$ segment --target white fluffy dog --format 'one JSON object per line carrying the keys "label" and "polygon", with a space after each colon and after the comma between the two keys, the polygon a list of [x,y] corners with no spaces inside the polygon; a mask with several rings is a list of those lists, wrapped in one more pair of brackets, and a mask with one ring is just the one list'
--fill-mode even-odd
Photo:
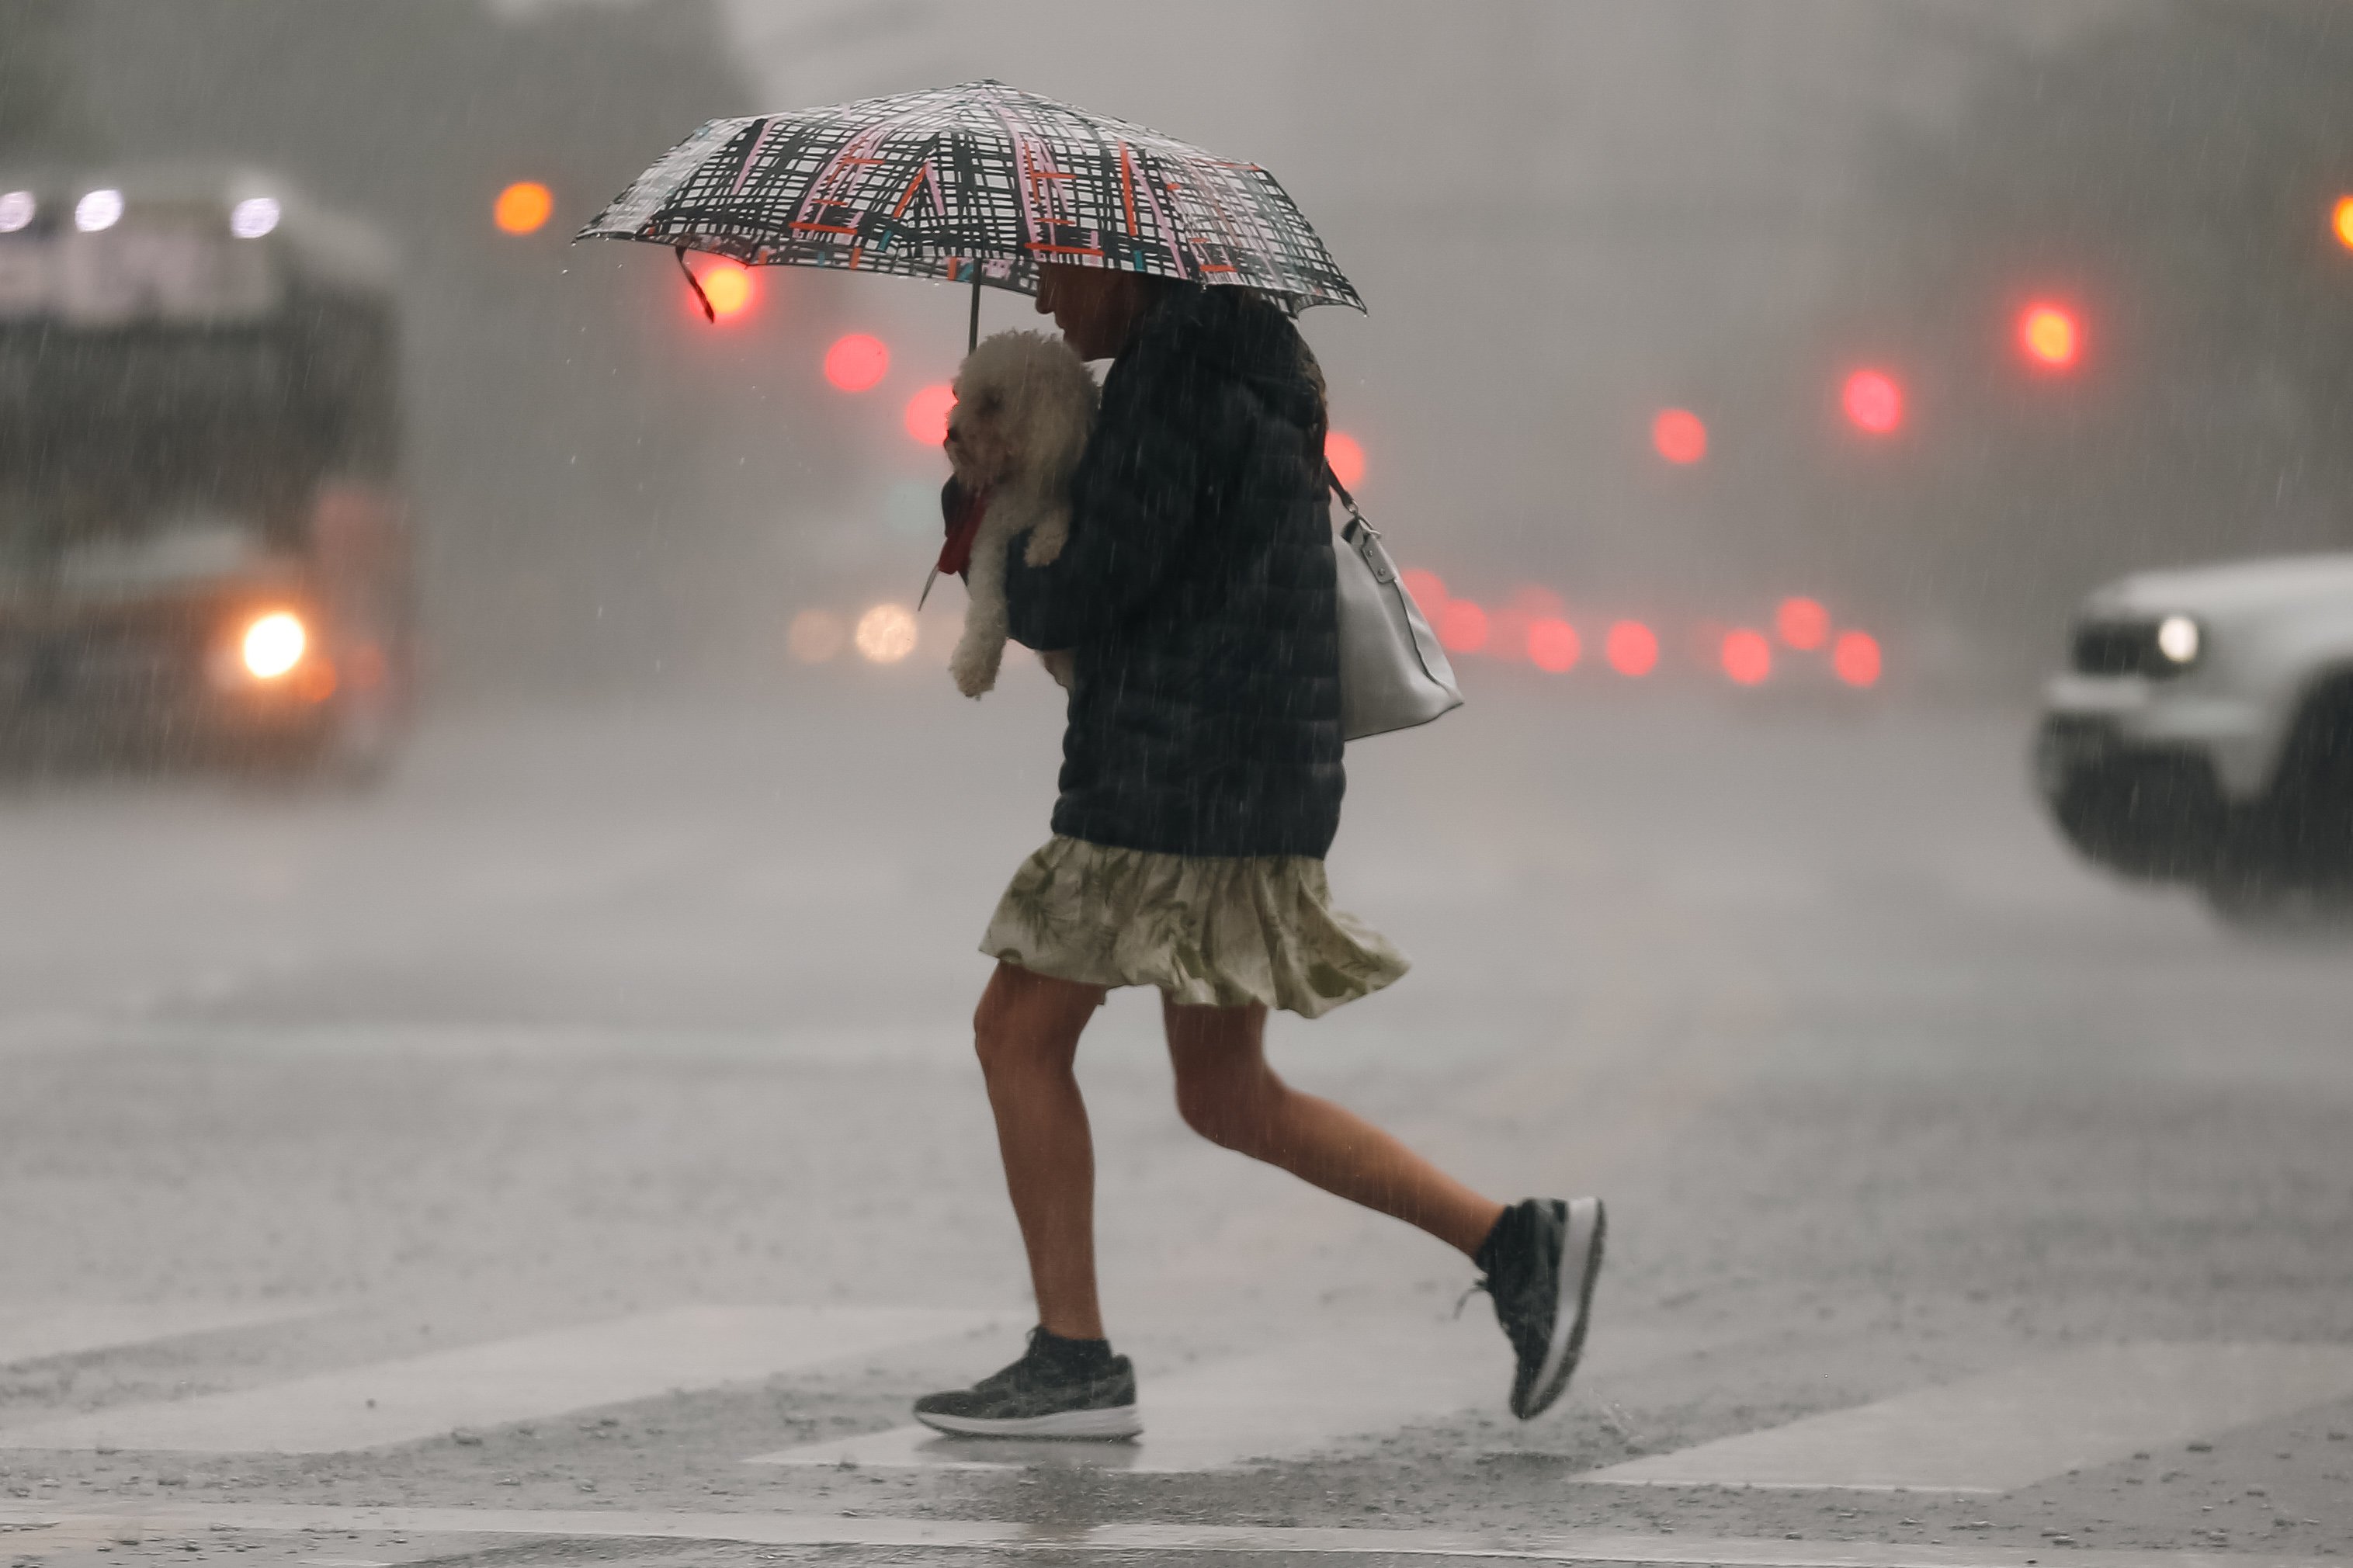
{"label": "white fluffy dog", "polygon": [[[1069,484],[1093,421],[1100,393],[1086,366],[1062,340],[1034,331],[1008,331],[990,336],[967,354],[953,384],[955,398],[944,446],[954,472],[965,491],[987,494],[987,510],[975,541],[968,569],[969,607],[949,665],[958,689],[976,699],[996,684],[1008,632],[1004,572],[1008,541],[1028,531],[1025,562],[1036,567],[1056,560],[1069,536]],[[1067,684],[1066,669],[1049,656],[1047,667]]]}

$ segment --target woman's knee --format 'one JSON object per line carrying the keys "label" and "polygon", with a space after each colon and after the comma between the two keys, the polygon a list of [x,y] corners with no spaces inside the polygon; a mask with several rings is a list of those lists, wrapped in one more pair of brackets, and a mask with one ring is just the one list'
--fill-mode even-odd
{"label": "woman's knee", "polygon": [[1179,1067],[1175,1085],[1179,1116],[1193,1131],[1220,1147],[1252,1154],[1262,1145],[1285,1088],[1261,1058],[1252,1055],[1245,1058],[1192,1062]]}
{"label": "woman's knee", "polygon": [[1017,1036],[1007,1009],[1001,1005],[993,1005],[986,994],[976,1011],[973,1022],[975,1053],[986,1075],[994,1077],[1008,1066],[1018,1049]]}
{"label": "woman's knee", "polygon": [[1003,1044],[1016,1010],[1005,989],[997,979],[992,979],[976,1005],[972,1022],[976,1050],[985,1068],[1002,1054]]}
{"label": "woman's knee", "polygon": [[992,986],[984,995],[974,1016],[974,1048],[985,1074],[993,1078],[1038,1060],[1044,1053],[1040,1031],[1030,1026],[1027,1014],[1032,1011]]}
{"label": "woman's knee", "polygon": [[976,1007],[973,1022],[976,1052],[986,1074],[992,1076],[1060,1061],[1067,1065],[1085,1022],[1101,998],[1100,990],[1037,975],[1001,963]]}

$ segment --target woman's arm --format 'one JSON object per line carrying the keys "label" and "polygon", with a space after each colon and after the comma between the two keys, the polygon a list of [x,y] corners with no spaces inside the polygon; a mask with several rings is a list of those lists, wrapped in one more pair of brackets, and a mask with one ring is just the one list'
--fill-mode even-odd
{"label": "woman's arm", "polygon": [[1203,399],[1218,395],[1191,356],[1150,352],[1158,345],[1139,344],[1133,363],[1117,366],[1106,384],[1103,409],[1072,481],[1071,534],[1060,556],[1046,567],[1031,567],[1023,557],[1026,539],[1012,541],[1006,571],[1010,631],[1014,639],[1037,649],[1064,649],[1108,634],[1135,614],[1187,550],[1200,498]]}

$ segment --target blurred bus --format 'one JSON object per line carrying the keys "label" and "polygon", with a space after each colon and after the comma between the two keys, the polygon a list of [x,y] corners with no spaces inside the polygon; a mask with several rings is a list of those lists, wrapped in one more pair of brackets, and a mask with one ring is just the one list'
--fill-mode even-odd
{"label": "blurred bus", "polygon": [[372,774],[388,760],[406,725],[415,665],[411,525],[401,481],[397,326],[388,252],[364,227],[308,206],[280,183],[239,174],[0,176],[0,746],[17,756],[62,750],[105,759],[229,759]]}

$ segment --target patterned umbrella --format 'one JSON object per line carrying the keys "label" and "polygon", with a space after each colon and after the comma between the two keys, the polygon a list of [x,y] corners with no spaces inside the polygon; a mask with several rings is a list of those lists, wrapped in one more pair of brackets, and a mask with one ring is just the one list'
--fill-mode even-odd
{"label": "patterned umbrella", "polygon": [[1261,289],[1299,307],[1330,302],[1365,308],[1319,238],[1271,174],[1257,165],[1224,160],[1148,130],[987,80],[792,113],[710,121],[663,156],[576,237],[637,239],[717,253],[747,264],[802,265],[973,282],[989,286],[1032,293],[1039,262],[1051,260]]}

